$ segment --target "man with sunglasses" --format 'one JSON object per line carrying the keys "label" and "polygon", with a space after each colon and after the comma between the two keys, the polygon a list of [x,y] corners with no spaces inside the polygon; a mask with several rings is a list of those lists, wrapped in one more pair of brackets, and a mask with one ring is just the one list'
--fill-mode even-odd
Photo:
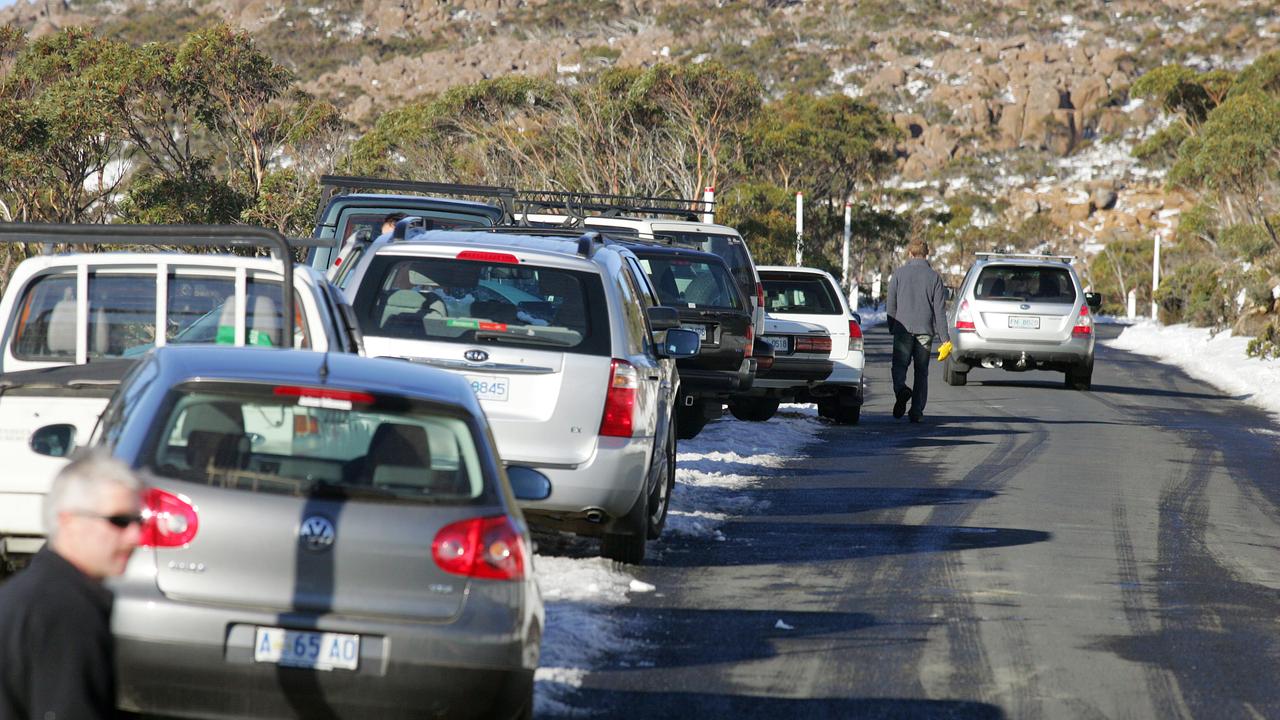
{"label": "man with sunglasses", "polygon": [[141,481],[126,465],[100,451],[87,454],[62,468],[45,499],[44,513],[48,541],[24,570],[0,586],[0,720],[39,718],[102,718],[115,716],[115,681],[110,617],[113,597],[102,581],[122,573],[142,534]]}

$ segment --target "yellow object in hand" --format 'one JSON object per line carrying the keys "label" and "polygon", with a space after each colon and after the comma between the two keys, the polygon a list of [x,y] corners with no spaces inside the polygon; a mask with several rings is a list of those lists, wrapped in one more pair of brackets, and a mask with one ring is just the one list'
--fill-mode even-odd
{"label": "yellow object in hand", "polygon": [[938,352],[938,360],[941,361],[946,359],[946,358],[951,352],[953,348],[951,341],[948,340],[939,347]]}

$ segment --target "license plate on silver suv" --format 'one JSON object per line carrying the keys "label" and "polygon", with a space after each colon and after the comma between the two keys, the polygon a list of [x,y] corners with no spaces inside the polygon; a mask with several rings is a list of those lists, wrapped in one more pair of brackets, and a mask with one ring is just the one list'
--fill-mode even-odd
{"label": "license plate on silver suv", "polygon": [[1026,329],[1040,329],[1040,318],[1037,316],[1011,316],[1007,319],[1009,328]]}

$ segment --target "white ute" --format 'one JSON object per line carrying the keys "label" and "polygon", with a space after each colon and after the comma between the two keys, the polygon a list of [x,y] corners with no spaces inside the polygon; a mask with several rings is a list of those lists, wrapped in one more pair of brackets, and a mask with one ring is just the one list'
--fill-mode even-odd
{"label": "white ute", "polygon": [[[202,343],[243,346],[293,346],[306,349],[362,354],[361,341],[349,303],[316,269],[294,265],[290,283],[282,283],[282,262],[274,258],[168,252],[106,252],[36,255],[18,264],[0,300],[0,453],[7,467],[0,475],[0,573],[40,547],[44,540],[40,507],[51,480],[66,460],[35,452],[32,445],[70,447],[87,441],[120,378],[154,345]],[[47,243],[85,245],[272,246],[278,255],[292,252],[282,235],[262,229],[206,226],[40,225],[0,223],[0,242]],[[287,316],[280,312],[285,295],[293,297],[294,312]],[[272,441],[269,424],[254,439]]]}

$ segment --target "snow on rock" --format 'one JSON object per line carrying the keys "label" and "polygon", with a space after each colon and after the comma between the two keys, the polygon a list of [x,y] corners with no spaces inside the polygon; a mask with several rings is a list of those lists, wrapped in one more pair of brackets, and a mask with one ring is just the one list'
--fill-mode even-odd
{"label": "snow on rock", "polygon": [[1229,394],[1243,396],[1245,400],[1280,417],[1280,360],[1261,360],[1248,357],[1245,350],[1250,338],[1234,336],[1229,330],[1214,334],[1209,329],[1180,325],[1164,326],[1146,319],[1126,328],[1118,338],[1106,343],[1112,347],[1154,357],[1183,369],[1188,375],[1209,383]]}

